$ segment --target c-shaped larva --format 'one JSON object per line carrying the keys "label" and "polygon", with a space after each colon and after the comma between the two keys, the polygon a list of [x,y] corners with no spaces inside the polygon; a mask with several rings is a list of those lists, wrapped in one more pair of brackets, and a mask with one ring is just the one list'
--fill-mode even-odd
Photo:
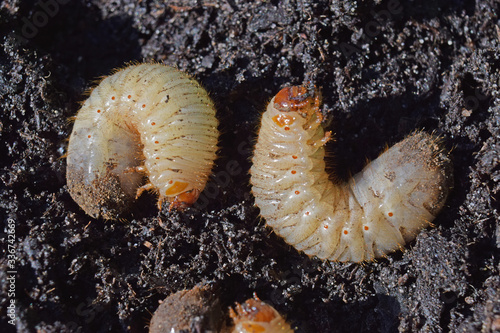
{"label": "c-shaped larva", "polygon": [[[207,93],[196,80],[175,68],[159,64],[140,64],[127,67],[104,79],[91,93],[76,116],[73,130],[70,137],[67,155],[67,184],[72,197],[89,216],[115,219],[143,190],[152,190],[158,193],[158,207],[164,201],[169,201],[171,208],[181,209],[194,203],[205,186],[216,157],[218,132],[214,105]],[[145,175],[149,181],[142,185]]]}
{"label": "c-shaped larva", "polygon": [[429,225],[444,205],[453,180],[451,162],[437,138],[423,132],[416,132],[386,151],[347,182],[335,183],[329,180],[324,161],[324,146],[331,136],[331,132],[325,133],[321,125],[322,117],[319,109],[320,97],[315,88],[310,90],[304,87],[297,86],[282,89],[271,101],[263,115],[250,173],[255,202],[268,225],[289,244],[309,255],[334,261],[350,261],[359,262],[384,256],[414,239],[418,231]]}

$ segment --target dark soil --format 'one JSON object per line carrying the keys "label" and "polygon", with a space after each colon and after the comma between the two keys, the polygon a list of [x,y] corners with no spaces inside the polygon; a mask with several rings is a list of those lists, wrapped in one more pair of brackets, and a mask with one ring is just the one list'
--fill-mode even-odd
{"label": "dark soil", "polygon": [[[0,2],[0,138],[0,163],[1,269],[0,330],[24,332],[146,332],[151,315],[165,296],[200,283],[216,283],[220,289],[220,303],[223,309],[251,297],[253,292],[285,315],[298,332],[491,332],[500,330],[500,199],[500,39],[499,2],[494,0],[359,1],[221,1],[43,0],[39,1],[7,0]],[[395,253],[380,261],[362,265],[324,262],[298,253],[271,232],[260,218],[250,193],[248,170],[259,117],[269,99],[285,85],[299,84],[310,80],[323,89],[325,115],[338,140],[328,146],[336,158],[332,163],[343,178],[362,169],[367,157],[374,159],[386,143],[393,144],[419,128],[441,135],[451,152],[456,182],[446,206],[435,221],[435,227],[423,231],[404,253]],[[88,218],[66,191],[64,152],[72,124],[67,119],[75,114],[93,80],[132,60],[170,63],[197,77],[215,99],[221,124],[220,155],[212,179],[199,204],[183,213],[156,210],[154,195],[143,195],[119,223]],[[8,314],[16,318],[10,326]]]}

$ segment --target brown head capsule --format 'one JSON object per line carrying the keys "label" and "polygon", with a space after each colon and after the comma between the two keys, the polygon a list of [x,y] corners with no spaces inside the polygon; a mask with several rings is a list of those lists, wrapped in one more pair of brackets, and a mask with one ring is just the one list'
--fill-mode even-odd
{"label": "brown head capsule", "polygon": [[294,332],[290,326],[276,310],[271,306],[262,301],[254,293],[254,298],[248,299],[245,303],[236,305],[235,310],[230,309],[230,316],[234,322],[234,327],[231,333],[292,333]]}

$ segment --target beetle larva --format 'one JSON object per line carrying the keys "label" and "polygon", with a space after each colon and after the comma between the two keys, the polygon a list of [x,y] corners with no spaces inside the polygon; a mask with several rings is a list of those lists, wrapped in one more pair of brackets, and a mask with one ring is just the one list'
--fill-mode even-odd
{"label": "beetle larva", "polygon": [[[106,219],[112,219],[126,209],[132,200],[136,198],[145,190],[152,190],[158,193],[158,207],[165,201],[170,202],[170,208],[182,209],[194,203],[205,186],[216,157],[218,132],[214,106],[207,93],[196,80],[175,68],[159,64],[140,64],[127,67],[104,79],[91,93],[76,116],[73,130],[69,140],[67,159],[67,183],[71,196],[87,214],[95,218],[100,216]],[[143,186],[144,177],[149,181]]]}
{"label": "beetle larva", "polygon": [[242,304],[236,304],[236,312],[230,307],[230,316],[234,322],[232,333],[252,333],[256,332],[267,333],[292,333],[294,332],[290,326],[274,308],[259,299],[255,293],[253,298],[249,299]]}
{"label": "beetle larva", "polygon": [[250,173],[255,201],[268,225],[289,244],[309,255],[334,261],[351,261],[358,262],[381,257],[399,248],[416,237],[418,231],[429,225],[443,206],[452,184],[452,167],[451,162],[437,138],[423,132],[416,132],[386,151],[347,182],[333,184],[325,170],[324,147],[332,132],[325,133],[321,125],[322,117],[319,109],[320,97],[315,88],[310,90],[304,87],[283,88],[272,100],[263,115]]}

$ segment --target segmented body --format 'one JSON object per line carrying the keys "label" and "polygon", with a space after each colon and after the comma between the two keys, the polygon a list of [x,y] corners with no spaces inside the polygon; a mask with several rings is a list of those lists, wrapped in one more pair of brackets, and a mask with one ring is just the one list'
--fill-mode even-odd
{"label": "segmented body", "polygon": [[[172,67],[159,64],[140,64],[127,67],[104,79],[91,93],[76,116],[73,130],[69,140],[67,159],[67,183],[71,197],[91,216],[112,219],[128,208],[131,201],[141,194],[142,190],[152,190],[158,193],[158,204],[168,200],[173,208],[181,209],[194,203],[205,186],[216,157],[218,133],[214,106],[208,95],[198,82],[186,74]],[[143,185],[145,176],[149,180]]]}
{"label": "segmented body", "polygon": [[324,146],[331,136],[330,132],[325,133],[321,125],[322,118],[319,109],[320,100],[318,92],[304,87],[290,87],[282,90],[272,99],[262,119],[251,170],[252,191],[255,197],[255,202],[269,226],[288,243],[309,255],[334,261],[350,261],[359,262],[383,256],[415,238],[419,230],[429,225],[443,206],[452,184],[451,162],[436,138],[423,132],[417,132],[390,148],[347,182],[335,183],[329,180],[324,161]]}

